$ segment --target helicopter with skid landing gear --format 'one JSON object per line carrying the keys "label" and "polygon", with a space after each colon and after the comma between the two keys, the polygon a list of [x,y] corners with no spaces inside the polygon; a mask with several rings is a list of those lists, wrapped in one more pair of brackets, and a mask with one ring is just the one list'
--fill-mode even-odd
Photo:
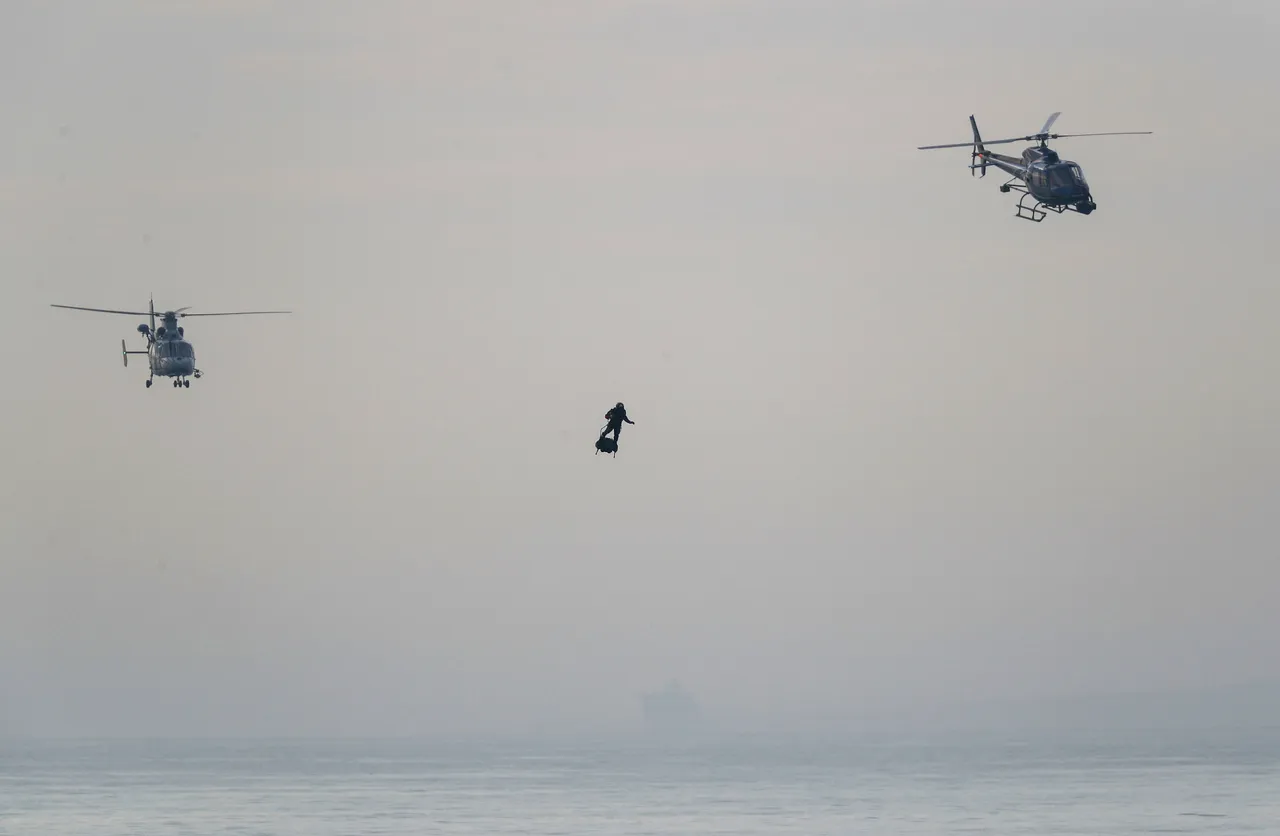
{"label": "helicopter with skid landing gear", "polygon": [[204,373],[195,366],[195,355],[193,345],[185,340],[184,328],[178,324],[178,319],[190,316],[216,316],[286,314],[290,311],[259,311],[188,313],[188,307],[163,312],[159,315],[163,324],[156,326],[157,313],[152,299],[149,306],[149,312],[136,312],[51,304],[55,308],[134,316],[149,316],[149,322],[138,325],[137,329],[147,340],[146,350],[129,351],[123,339],[121,344],[123,365],[127,368],[129,355],[148,355],[150,375],[145,382],[147,389],[152,386],[154,377],[171,377],[175,388],[190,388],[190,376],[199,379]]}
{"label": "helicopter with skid landing gear", "polygon": [[[992,165],[1012,175],[1010,180],[1000,186],[1001,193],[1022,192],[1017,207],[1016,217],[1040,223],[1050,210],[1059,214],[1071,210],[1087,216],[1097,208],[1080,166],[1072,161],[1061,159],[1057,152],[1047,147],[1047,140],[1090,136],[1149,135],[1152,131],[1073,134],[1050,134],[1050,129],[1061,114],[1056,111],[1048,117],[1040,132],[1023,137],[983,141],[973,115],[969,117],[974,138],[971,142],[917,147],[921,150],[972,147],[970,170],[972,176],[977,169],[985,178],[987,165]],[[1024,150],[1019,158],[987,151],[985,146],[1037,140],[1040,145]]]}

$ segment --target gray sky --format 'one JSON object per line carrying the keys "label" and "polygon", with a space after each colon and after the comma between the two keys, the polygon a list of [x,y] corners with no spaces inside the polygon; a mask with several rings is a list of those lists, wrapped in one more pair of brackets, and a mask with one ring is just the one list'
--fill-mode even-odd
{"label": "gray sky", "polygon": [[[1280,427],[1273,235],[1280,7],[1270,2],[1110,3],[605,0],[301,3],[157,2],[7,4],[0,40],[0,348],[6,358],[0,501],[0,734],[360,734],[630,727],[638,694],[677,676],[729,727],[822,726],[901,704],[1223,684],[1279,677]],[[916,145],[965,141],[971,112],[988,138],[1032,133],[1056,109],[1061,132],[1152,130],[1155,136],[1063,140],[1058,148],[1085,168],[1100,210],[1026,224],[993,177],[970,179],[965,150],[917,152]],[[51,310],[48,303],[137,308],[154,292],[159,307],[295,309],[292,318],[187,320],[204,378],[183,391],[143,388],[144,364],[120,368],[119,339],[140,348],[135,319]],[[591,455],[604,410],[621,398],[633,416],[616,461]]]}

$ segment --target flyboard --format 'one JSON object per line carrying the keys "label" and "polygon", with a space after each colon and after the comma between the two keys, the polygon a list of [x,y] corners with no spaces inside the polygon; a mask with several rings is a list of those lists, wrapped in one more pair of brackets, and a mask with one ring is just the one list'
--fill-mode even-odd
{"label": "flyboard", "polygon": [[618,448],[616,439],[607,437],[606,433],[608,429],[607,424],[602,430],[595,445],[596,449],[596,456],[601,452],[615,456]]}

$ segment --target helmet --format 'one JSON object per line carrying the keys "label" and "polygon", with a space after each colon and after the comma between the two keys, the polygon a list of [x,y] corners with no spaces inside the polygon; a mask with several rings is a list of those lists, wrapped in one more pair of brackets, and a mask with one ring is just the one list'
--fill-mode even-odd
{"label": "helmet", "polygon": [[616,408],[620,409],[624,409],[624,405],[622,402],[618,402],[616,406]]}

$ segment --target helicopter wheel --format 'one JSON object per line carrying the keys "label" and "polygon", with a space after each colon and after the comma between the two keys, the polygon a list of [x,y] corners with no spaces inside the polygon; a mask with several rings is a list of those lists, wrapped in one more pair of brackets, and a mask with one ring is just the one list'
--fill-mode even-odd
{"label": "helicopter wheel", "polygon": [[145,384],[146,388],[151,388],[153,382],[152,379],[146,379]]}
{"label": "helicopter wheel", "polygon": [[190,380],[184,380],[182,385],[186,388],[190,388],[191,382],[190,384]]}

